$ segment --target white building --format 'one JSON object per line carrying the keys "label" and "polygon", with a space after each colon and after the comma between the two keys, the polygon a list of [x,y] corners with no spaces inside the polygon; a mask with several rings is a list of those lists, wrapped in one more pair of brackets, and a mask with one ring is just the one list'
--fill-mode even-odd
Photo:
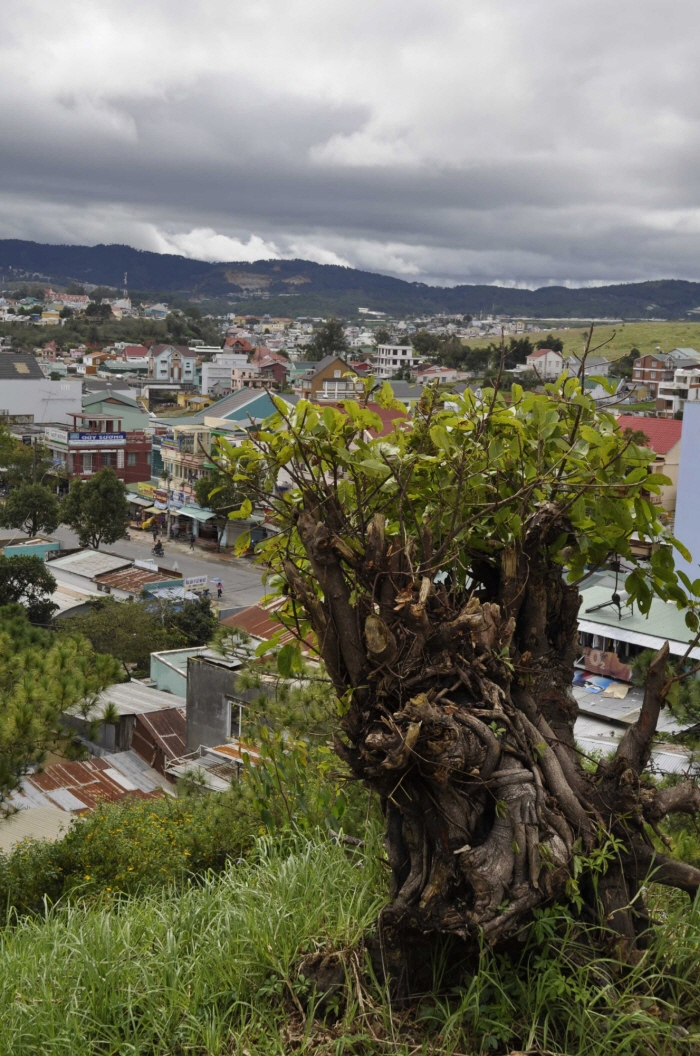
{"label": "white building", "polygon": [[675,369],[672,381],[659,381],[656,403],[656,410],[659,415],[666,418],[673,418],[676,413],[680,411],[684,412],[687,402],[695,403],[700,400],[700,365]]}
{"label": "white building", "polygon": [[556,380],[564,370],[564,361],[561,353],[548,349],[537,349],[526,357],[526,364],[518,364],[515,369],[515,374],[531,371],[536,373],[541,380],[546,381]]}
{"label": "white building", "polygon": [[70,422],[70,415],[80,413],[82,409],[82,382],[78,380],[51,380],[46,378],[34,356],[1,352],[0,357],[0,416],[32,416],[35,425],[57,422]]}
{"label": "white building", "polygon": [[201,389],[202,395],[209,395],[216,384],[220,382],[223,387],[231,387],[232,377],[232,370],[246,367],[248,363],[248,356],[242,353],[238,354],[232,353],[219,353],[214,355],[212,361],[202,363],[202,384]]}
{"label": "white building", "polygon": [[374,357],[375,366],[374,376],[379,379],[389,379],[400,369],[407,366],[412,372],[421,358],[414,354],[413,346],[387,345],[377,345]]}
{"label": "white building", "polygon": [[178,346],[163,344],[151,346],[148,359],[149,373],[149,380],[171,383],[195,382],[197,358],[198,353],[186,346]]}

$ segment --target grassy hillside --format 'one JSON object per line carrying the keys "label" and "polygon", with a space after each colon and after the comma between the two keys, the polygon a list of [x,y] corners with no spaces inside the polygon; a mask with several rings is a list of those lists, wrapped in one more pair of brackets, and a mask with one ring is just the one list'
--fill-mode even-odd
{"label": "grassy hillside", "polygon": [[[593,345],[606,341],[609,342],[596,354],[605,356],[610,359],[616,359],[625,354],[635,347],[643,354],[654,352],[659,348],[665,353],[676,347],[692,347],[700,351],[700,322],[673,322],[629,322],[616,325],[602,325],[595,327]],[[554,331],[554,335],[563,340],[565,355],[580,355],[588,330],[583,328],[568,328]]]}
{"label": "grassy hillside", "polygon": [[[120,1056],[127,1053],[142,1056],[285,1056],[294,1052],[330,1056],[402,1056],[526,1052],[594,1056],[653,1054],[684,1056],[698,1051],[700,919],[698,909],[667,903],[659,938],[639,965],[622,973],[612,960],[590,960],[584,932],[562,909],[539,915],[532,935],[540,950],[523,945],[514,962],[484,954],[478,975],[463,975],[459,987],[442,985],[439,966],[434,967],[435,993],[403,1010],[389,1008],[383,989],[373,981],[359,944],[386,897],[386,875],[374,842],[365,852],[346,850],[322,838],[262,840],[250,862],[231,864],[225,873],[182,890],[60,908],[41,918],[26,918],[0,933],[0,1056]],[[345,951],[348,986],[325,1023],[308,1014],[310,995],[297,970],[304,954],[330,950]]]}

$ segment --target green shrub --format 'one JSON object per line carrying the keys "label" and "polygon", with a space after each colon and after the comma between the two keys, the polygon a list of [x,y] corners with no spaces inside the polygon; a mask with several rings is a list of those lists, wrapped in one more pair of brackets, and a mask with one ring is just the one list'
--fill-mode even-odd
{"label": "green shrub", "polygon": [[103,804],[93,813],[76,819],[65,837],[54,844],[32,839],[22,842],[8,855],[0,855],[0,902],[20,912],[37,912],[42,910],[46,898],[51,904],[68,895],[94,895],[101,891],[129,893],[179,882],[188,874],[221,869],[229,857],[240,857],[252,844],[256,832],[247,816],[236,811],[236,797],[231,795],[149,800],[132,799],[116,804]]}
{"label": "green shrub", "polygon": [[[634,968],[592,953],[600,938],[560,908],[539,912],[531,932],[510,959],[484,950],[478,971],[446,982],[437,956],[429,992],[407,1009],[391,1009],[382,988],[374,982],[362,953],[352,955],[386,900],[388,879],[375,841],[362,852],[342,848],[325,837],[286,836],[260,839],[245,863],[229,863],[221,874],[181,888],[57,908],[40,917],[26,917],[0,935],[0,1056],[95,1056],[109,1054],[220,1056],[286,1056],[291,1053],[415,1056],[525,1052],[565,1056],[694,1056],[700,1045],[700,990],[696,969],[700,945],[700,906],[666,900],[654,908],[662,920],[651,948]],[[345,950],[351,984],[337,1021],[320,1023],[301,1015],[309,992],[297,972],[303,955],[311,951]]]}

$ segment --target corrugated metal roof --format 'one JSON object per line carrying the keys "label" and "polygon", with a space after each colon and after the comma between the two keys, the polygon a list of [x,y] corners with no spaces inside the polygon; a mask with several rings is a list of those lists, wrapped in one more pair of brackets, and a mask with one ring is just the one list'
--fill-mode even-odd
{"label": "corrugated metal roof", "polygon": [[[615,750],[624,731],[623,727],[588,717],[581,716],[577,719],[574,730],[575,741],[583,752],[590,755],[601,753],[606,756]],[[691,770],[694,766],[692,753],[680,746],[664,744],[658,744],[653,747],[650,769],[661,774],[681,774]]]}
{"label": "corrugated metal roof", "polygon": [[144,792],[151,792],[160,789],[172,795],[174,786],[164,776],[151,767],[133,750],[129,750],[111,754],[107,757],[110,767],[117,770]]}
{"label": "corrugated metal roof", "polygon": [[[579,612],[578,626],[580,630],[614,639],[657,649],[668,639],[671,652],[675,655],[683,655],[692,636],[686,625],[684,612],[677,609],[675,604],[666,603],[659,599],[653,598],[648,616],[641,615],[638,610],[627,607],[623,593],[623,619],[618,621],[616,609],[612,606],[590,613],[590,608],[611,601],[612,588],[606,585],[591,585],[581,590],[582,602]],[[696,647],[689,656],[700,660],[700,648]]]}
{"label": "corrugated metal roof", "polygon": [[58,606],[55,615],[59,616],[94,599],[103,596],[98,592],[71,586],[64,584],[57,584],[57,587],[51,595],[50,600]]}
{"label": "corrugated metal roof", "polygon": [[113,588],[140,594],[146,584],[161,582],[170,582],[183,577],[173,572],[166,573],[138,567],[134,565],[104,573],[95,576],[95,581]]}
{"label": "corrugated metal roof", "polygon": [[[141,714],[160,711],[164,709],[185,708],[186,703],[185,699],[177,695],[146,686],[137,680],[115,684],[102,691],[95,705],[90,716],[101,715],[108,704],[113,704],[119,715],[128,715]],[[78,707],[71,710],[70,714],[83,714]]]}
{"label": "corrugated metal roof", "polygon": [[11,817],[0,821],[0,851],[7,853],[17,844],[26,839],[33,839],[54,840],[62,836],[67,830],[72,820],[65,811],[49,805],[21,809]]}
{"label": "corrugated metal roof", "polygon": [[33,786],[65,809],[75,813],[93,809],[102,801],[113,802],[119,801],[129,796],[140,798],[149,798],[161,795],[160,791],[144,793],[140,788],[133,791],[126,791],[121,780],[115,779],[113,769],[104,758],[97,758],[87,761],[74,761],[48,766],[45,771],[26,778],[26,784]]}
{"label": "corrugated metal roof", "polygon": [[171,708],[139,716],[139,722],[147,728],[153,740],[161,749],[168,760],[183,756],[186,750],[186,713],[184,708]]}
{"label": "corrugated metal roof", "polygon": [[95,576],[121,568],[132,565],[131,559],[118,556],[114,554],[89,549],[85,549],[76,553],[57,558],[49,563],[50,570],[60,569],[92,579]]}

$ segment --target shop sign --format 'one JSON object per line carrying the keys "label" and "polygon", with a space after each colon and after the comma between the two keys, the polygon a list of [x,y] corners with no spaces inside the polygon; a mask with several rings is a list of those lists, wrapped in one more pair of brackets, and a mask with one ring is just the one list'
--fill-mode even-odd
{"label": "shop sign", "polygon": [[166,490],[157,489],[154,494],[154,506],[160,510],[167,510],[168,504],[168,494]]}
{"label": "shop sign", "polygon": [[188,577],[184,579],[184,587],[186,588],[204,586],[206,585],[208,578],[205,574],[204,576],[198,576]]}
{"label": "shop sign", "polygon": [[67,431],[53,428],[46,428],[44,433],[46,440],[64,444],[66,444],[68,440],[68,435]]}
{"label": "shop sign", "polygon": [[86,443],[94,446],[113,445],[120,445],[126,443],[126,432],[100,434],[85,432],[70,432],[69,437],[70,443],[75,444],[79,444]]}
{"label": "shop sign", "polygon": [[144,497],[152,499],[154,496],[157,489],[155,485],[147,482],[137,482],[137,492]]}
{"label": "shop sign", "polygon": [[629,682],[631,678],[631,670],[630,666],[622,662],[614,652],[607,652],[587,646],[583,648],[584,666],[587,671],[617,679]]}
{"label": "shop sign", "polygon": [[176,439],[163,438],[161,441],[161,448],[165,448],[179,451],[180,447],[180,442]]}

